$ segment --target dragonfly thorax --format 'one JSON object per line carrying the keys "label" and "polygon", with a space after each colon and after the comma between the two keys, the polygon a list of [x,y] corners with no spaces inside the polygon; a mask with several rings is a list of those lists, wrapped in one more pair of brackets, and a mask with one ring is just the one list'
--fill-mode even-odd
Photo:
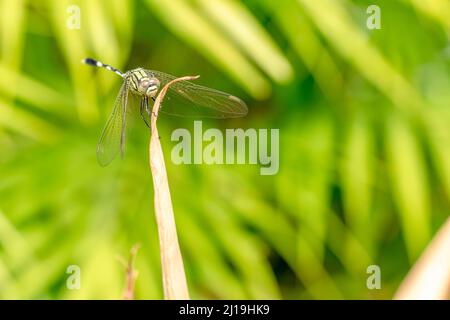
{"label": "dragonfly thorax", "polygon": [[130,70],[127,76],[127,79],[132,90],[137,93],[149,97],[154,97],[158,91],[160,86],[160,81],[151,73],[145,72],[147,71],[141,68]]}

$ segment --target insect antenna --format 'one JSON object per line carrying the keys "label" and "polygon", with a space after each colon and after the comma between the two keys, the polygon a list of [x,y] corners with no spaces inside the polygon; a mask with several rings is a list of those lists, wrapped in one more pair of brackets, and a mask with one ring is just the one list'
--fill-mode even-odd
{"label": "insect antenna", "polygon": [[102,67],[106,69],[114,72],[120,76],[123,77],[124,75],[124,73],[123,73],[117,69],[107,64],[105,64],[97,60],[90,58],[86,58],[81,61],[84,63],[93,66],[98,67]]}

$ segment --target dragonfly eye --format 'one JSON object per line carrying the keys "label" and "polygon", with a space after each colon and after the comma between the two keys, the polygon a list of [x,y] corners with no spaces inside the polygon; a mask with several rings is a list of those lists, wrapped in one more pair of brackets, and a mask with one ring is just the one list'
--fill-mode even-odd
{"label": "dragonfly eye", "polygon": [[145,90],[146,89],[148,88],[150,83],[149,80],[141,80],[139,83],[139,87],[140,87]]}
{"label": "dragonfly eye", "polygon": [[155,95],[159,88],[160,83],[158,79],[154,78],[153,78],[149,80],[148,83],[146,90],[146,94],[151,97],[155,96]]}
{"label": "dragonfly eye", "polygon": [[158,79],[154,78],[150,79],[144,79],[140,81],[139,82],[138,86],[138,90],[143,93],[148,93],[152,91],[157,91],[159,87],[159,83]]}

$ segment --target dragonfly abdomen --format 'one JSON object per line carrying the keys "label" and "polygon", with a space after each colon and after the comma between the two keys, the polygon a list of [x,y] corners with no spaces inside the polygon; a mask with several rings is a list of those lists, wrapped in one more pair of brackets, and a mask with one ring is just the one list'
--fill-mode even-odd
{"label": "dragonfly abdomen", "polygon": [[123,77],[124,75],[122,72],[115,68],[107,64],[105,64],[100,61],[90,58],[86,58],[81,61],[84,63],[92,66],[101,67],[114,72],[120,76]]}

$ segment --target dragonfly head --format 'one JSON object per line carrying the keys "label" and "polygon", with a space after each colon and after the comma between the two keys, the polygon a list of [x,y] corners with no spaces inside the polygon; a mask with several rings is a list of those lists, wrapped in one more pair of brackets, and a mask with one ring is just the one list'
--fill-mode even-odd
{"label": "dragonfly head", "polygon": [[160,81],[151,74],[148,73],[141,69],[136,69],[129,74],[132,88],[137,92],[142,95],[150,97],[154,97],[158,91],[160,86]]}
{"label": "dragonfly head", "polygon": [[154,97],[158,91],[160,85],[160,81],[157,79],[153,77],[154,78],[143,78],[139,80],[138,85],[138,90],[140,93],[149,97]]}

